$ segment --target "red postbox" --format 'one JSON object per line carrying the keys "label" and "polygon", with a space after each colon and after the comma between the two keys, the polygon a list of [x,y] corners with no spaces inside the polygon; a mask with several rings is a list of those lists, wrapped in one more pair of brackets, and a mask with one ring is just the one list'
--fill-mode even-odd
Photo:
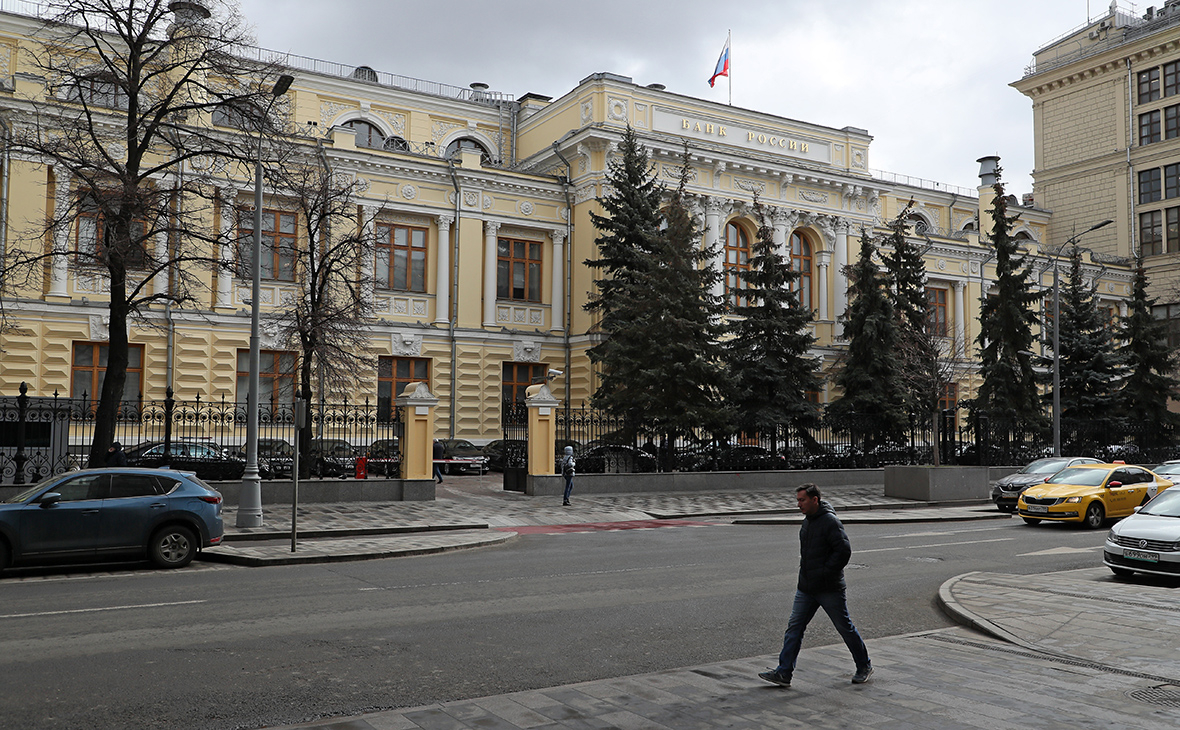
{"label": "red postbox", "polygon": [[367,479],[367,455],[362,455],[356,459],[355,466],[355,479]]}

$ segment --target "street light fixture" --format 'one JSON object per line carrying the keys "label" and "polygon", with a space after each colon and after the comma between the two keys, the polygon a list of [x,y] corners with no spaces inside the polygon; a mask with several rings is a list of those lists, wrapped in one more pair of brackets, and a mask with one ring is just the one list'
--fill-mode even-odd
{"label": "street light fixture", "polygon": [[1082,232],[1074,235],[1058,247],[1053,255],[1053,290],[1054,296],[1053,315],[1054,319],[1053,342],[1054,355],[1053,360],[1053,456],[1061,457],[1060,438],[1061,417],[1060,392],[1060,329],[1058,257],[1064,247],[1072,243],[1076,243],[1083,235],[1111,224],[1113,220],[1108,219],[1094,225]]}
{"label": "street light fixture", "polygon": [[254,220],[251,273],[252,279],[251,318],[247,412],[246,461],[236,519],[236,527],[259,527],[263,525],[261,499],[261,481],[258,466],[258,451],[260,371],[260,298],[261,276],[261,227],[263,198],[262,189],[262,146],[266,120],[274,104],[289,88],[294,79],[291,75],[283,74],[278,77],[271,91],[271,97],[263,112],[259,126],[255,171]]}

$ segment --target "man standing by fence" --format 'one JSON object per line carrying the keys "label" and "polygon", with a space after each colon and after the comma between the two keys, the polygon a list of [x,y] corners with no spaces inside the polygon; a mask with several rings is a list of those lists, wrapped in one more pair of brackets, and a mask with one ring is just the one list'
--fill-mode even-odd
{"label": "man standing by fence", "polygon": [[851,545],[843,526],[829,503],[821,500],[820,489],[814,484],[802,484],[797,489],[797,504],[805,517],[800,530],[800,564],[797,591],[779,659],[779,665],[774,669],[759,673],[760,678],[783,687],[790,687],[794,669],[806,627],[820,607],[825,610],[854,658],[856,671],[851,681],[855,684],[867,682],[873,671],[864,641],[851,621],[847,607],[845,582],[843,572],[851,557]]}

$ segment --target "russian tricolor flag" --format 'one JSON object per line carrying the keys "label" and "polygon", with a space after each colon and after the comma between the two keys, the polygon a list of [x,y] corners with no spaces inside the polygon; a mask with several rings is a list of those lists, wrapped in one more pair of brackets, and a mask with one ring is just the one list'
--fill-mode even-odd
{"label": "russian tricolor flag", "polygon": [[710,87],[714,86],[716,78],[720,76],[729,76],[730,60],[730,42],[727,37],[727,41],[719,58],[713,74],[709,80]]}

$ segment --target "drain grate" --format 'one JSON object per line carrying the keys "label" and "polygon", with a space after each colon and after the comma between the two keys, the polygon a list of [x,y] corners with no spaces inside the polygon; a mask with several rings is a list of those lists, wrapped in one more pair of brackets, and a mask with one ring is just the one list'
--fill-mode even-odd
{"label": "drain grate", "polygon": [[942,558],[932,557],[920,557],[912,556],[910,557],[906,557],[906,560],[911,562],[934,563],[942,562]]}
{"label": "drain grate", "polygon": [[1154,687],[1133,690],[1126,693],[1129,698],[1142,702],[1167,707],[1180,708],[1180,686],[1167,684]]}

